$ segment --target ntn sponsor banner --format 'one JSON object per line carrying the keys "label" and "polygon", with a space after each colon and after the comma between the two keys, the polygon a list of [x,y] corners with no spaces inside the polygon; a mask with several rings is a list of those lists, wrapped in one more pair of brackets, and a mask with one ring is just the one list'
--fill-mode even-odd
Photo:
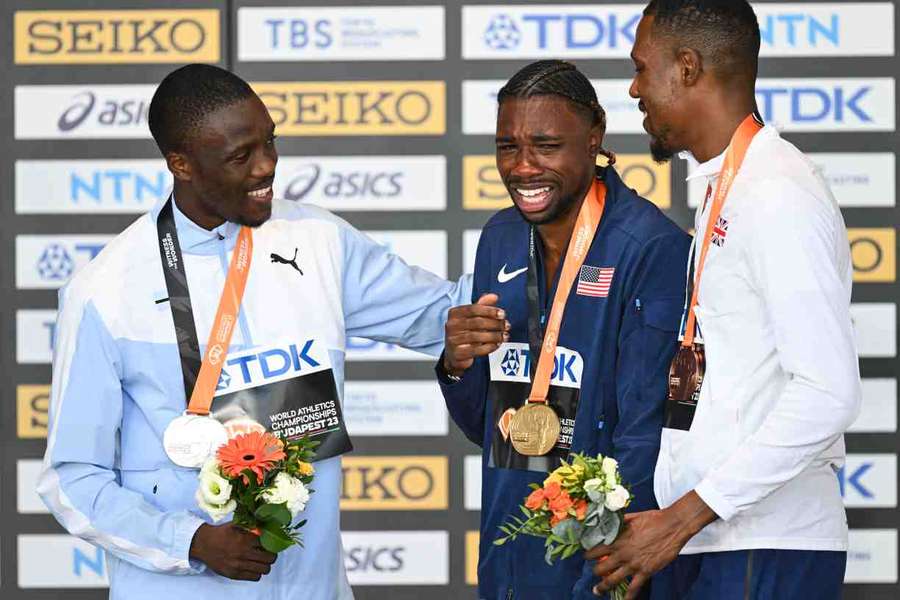
{"label": "ntn sponsor banner", "polygon": [[884,584],[897,583],[898,579],[898,540],[897,529],[849,529],[849,546],[847,554],[847,566],[844,579],[845,583],[864,583],[869,584],[880,583]]}
{"label": "ntn sponsor banner", "polygon": [[17,513],[26,514],[40,514],[49,512],[37,493],[36,488],[38,480],[42,467],[42,461],[38,459],[17,459],[16,480],[17,493],[16,498]]}
{"label": "ntn sponsor banner", "polygon": [[237,12],[238,60],[243,61],[332,61],[345,60],[362,61],[385,60],[443,60],[445,51],[444,6],[391,6],[371,7],[358,5],[353,7],[240,7]]}
{"label": "ntn sponsor banner", "polygon": [[851,317],[856,335],[857,348],[860,358],[894,358],[897,353],[896,303],[853,303],[850,308]]}
{"label": "ntn sponsor banner", "polygon": [[16,359],[19,364],[46,364],[51,362],[57,311],[45,309],[22,309],[16,311]]}
{"label": "ntn sponsor banner", "polygon": [[862,394],[862,404],[860,414],[847,431],[851,433],[895,433],[897,429],[897,407],[898,403],[897,388],[897,378],[863,378],[861,382]]}
{"label": "ntn sponsor banner", "polygon": [[897,454],[867,454],[847,453],[845,464],[838,474],[841,491],[845,502],[845,506],[856,508],[893,508],[897,506]]}
{"label": "ntn sponsor banner", "polygon": [[345,531],[341,533],[344,556],[344,565],[351,585],[445,585],[449,583],[449,535],[447,531]]}
{"label": "ntn sponsor banner", "polygon": [[344,386],[343,411],[350,436],[442,436],[448,433],[448,419],[445,404],[437,383],[433,381],[347,381]]}
{"label": "ntn sponsor banner", "polygon": [[16,286],[20,289],[51,289],[60,287],[69,281],[72,275],[93,259],[114,236],[110,235],[18,235],[16,239]]}
{"label": "ntn sponsor banner", "polygon": [[52,588],[108,588],[108,575],[104,550],[74,536],[51,534],[20,534],[17,538],[18,562],[18,587],[27,589]]}

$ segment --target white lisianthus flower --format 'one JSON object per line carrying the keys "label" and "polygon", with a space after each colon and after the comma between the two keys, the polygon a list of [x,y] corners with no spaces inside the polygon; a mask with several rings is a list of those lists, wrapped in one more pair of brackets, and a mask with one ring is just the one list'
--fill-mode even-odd
{"label": "white lisianthus flower", "polygon": [[202,496],[205,503],[216,506],[220,506],[229,501],[232,491],[232,484],[225,478],[219,474],[218,469],[210,470],[206,470],[206,464],[199,477],[200,482],[198,491]]}
{"label": "white lisianthus flower", "polygon": [[618,463],[614,458],[607,457],[602,460],[601,468],[606,478],[607,486],[607,490],[612,490],[617,484]]}
{"label": "white lisianthus flower", "polygon": [[212,504],[206,501],[201,488],[198,488],[195,497],[200,508],[212,518],[213,522],[217,523],[222,520],[236,509],[237,505],[236,501],[232,499],[223,504]]}
{"label": "white lisianthus flower", "polygon": [[282,472],[277,474],[275,478],[272,486],[261,494],[261,498],[268,504],[280,504],[285,503],[292,516],[296,516],[299,512],[303,511],[310,497],[309,490],[300,480]]}
{"label": "white lisianthus flower", "polygon": [[603,499],[605,490],[603,481],[599,478],[592,478],[584,482],[584,489],[591,501],[595,503],[600,503]]}
{"label": "white lisianthus flower", "polygon": [[627,505],[630,498],[630,494],[627,489],[620,485],[616,485],[614,489],[607,493],[605,500],[605,507],[611,511],[618,511],[622,509]]}

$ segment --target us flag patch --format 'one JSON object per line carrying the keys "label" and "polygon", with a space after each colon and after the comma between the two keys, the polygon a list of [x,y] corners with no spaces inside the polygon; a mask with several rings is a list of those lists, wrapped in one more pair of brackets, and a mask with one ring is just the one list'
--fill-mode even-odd
{"label": "us flag patch", "polygon": [[712,230],[711,242],[719,247],[723,247],[724,245],[728,230],[728,221],[720,216]]}
{"label": "us flag patch", "polygon": [[610,288],[613,278],[615,269],[611,267],[604,268],[586,265],[582,265],[576,289],[576,294],[585,296],[598,297],[608,297]]}

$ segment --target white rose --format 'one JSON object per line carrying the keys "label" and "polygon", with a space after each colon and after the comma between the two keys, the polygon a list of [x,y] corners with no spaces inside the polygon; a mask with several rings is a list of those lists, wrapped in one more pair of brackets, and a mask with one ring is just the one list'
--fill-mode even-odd
{"label": "white rose", "polygon": [[598,503],[602,501],[604,494],[604,486],[603,481],[599,478],[592,478],[584,482],[584,489],[591,501],[595,503]]}
{"label": "white rose", "polygon": [[262,493],[261,497],[266,503],[273,504],[280,504],[285,503],[292,516],[296,516],[300,512],[304,510],[310,496],[309,492],[305,485],[300,480],[290,476],[286,473],[278,473],[275,478],[272,487]]}
{"label": "white rose", "polygon": [[211,504],[205,500],[201,490],[198,488],[195,497],[200,508],[210,516],[215,523],[219,522],[236,509],[237,505],[236,501],[232,499],[223,504]]}
{"label": "white rose", "polygon": [[217,470],[201,470],[199,478],[200,482],[198,490],[207,504],[220,506],[229,501],[232,491],[232,485],[227,479],[220,475]]}
{"label": "white rose", "polygon": [[611,491],[607,493],[605,500],[605,507],[614,512],[623,509],[628,503],[630,498],[630,494],[627,489],[620,485],[616,485]]}
{"label": "white rose", "polygon": [[607,489],[611,490],[617,485],[618,463],[615,459],[607,457],[602,460],[601,469],[606,477]]}

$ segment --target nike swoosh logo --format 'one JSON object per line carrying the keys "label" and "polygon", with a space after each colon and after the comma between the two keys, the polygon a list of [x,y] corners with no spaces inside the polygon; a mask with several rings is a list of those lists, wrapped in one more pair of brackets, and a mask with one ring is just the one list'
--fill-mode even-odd
{"label": "nike swoosh logo", "polygon": [[507,265],[505,263],[499,272],[498,271],[497,279],[499,283],[504,283],[508,282],[526,271],[527,271],[527,267],[519,269],[509,273],[506,272]]}

